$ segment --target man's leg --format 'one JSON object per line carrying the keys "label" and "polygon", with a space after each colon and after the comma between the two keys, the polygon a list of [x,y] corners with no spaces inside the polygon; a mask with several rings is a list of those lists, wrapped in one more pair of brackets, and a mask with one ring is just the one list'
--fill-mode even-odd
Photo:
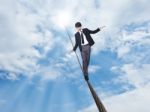
{"label": "man's leg", "polygon": [[87,56],[86,54],[87,58],[86,56],[87,60],[87,74],[88,72],[88,68],[90,61],[91,50],[91,46],[89,45],[87,45],[86,50]]}
{"label": "man's leg", "polygon": [[82,60],[83,72],[85,75],[87,73],[86,68],[86,62],[87,64],[86,57],[86,52],[84,46],[82,48],[81,57],[82,55]]}
{"label": "man's leg", "polygon": [[88,75],[88,67],[90,59],[90,54],[91,50],[90,52],[91,49],[89,45],[85,45],[87,46],[82,46],[82,50],[81,54],[83,62],[83,68],[84,76],[86,80],[89,80]]}

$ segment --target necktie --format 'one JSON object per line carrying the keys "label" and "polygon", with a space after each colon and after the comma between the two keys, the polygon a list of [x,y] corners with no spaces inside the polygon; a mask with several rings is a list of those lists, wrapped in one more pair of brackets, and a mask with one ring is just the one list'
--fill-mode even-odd
{"label": "necktie", "polygon": [[83,33],[81,31],[81,39],[83,45],[84,43]]}

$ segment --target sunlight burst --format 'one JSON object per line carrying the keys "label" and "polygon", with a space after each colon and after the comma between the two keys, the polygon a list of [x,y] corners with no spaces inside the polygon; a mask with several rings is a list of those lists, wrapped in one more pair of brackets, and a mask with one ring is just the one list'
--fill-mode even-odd
{"label": "sunlight burst", "polygon": [[66,27],[70,24],[72,16],[70,12],[65,10],[63,11],[59,11],[54,18],[55,24],[62,28]]}

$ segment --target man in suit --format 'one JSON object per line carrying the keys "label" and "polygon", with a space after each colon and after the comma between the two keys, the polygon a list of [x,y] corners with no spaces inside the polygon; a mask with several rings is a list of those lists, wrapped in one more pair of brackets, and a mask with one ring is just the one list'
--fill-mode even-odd
{"label": "man in suit", "polygon": [[87,28],[82,28],[82,24],[80,22],[76,22],[78,23],[75,23],[75,27],[77,30],[77,32],[75,34],[75,46],[74,46],[72,51],[76,51],[76,50],[78,46],[80,50],[83,63],[82,65],[83,67],[83,71],[85,80],[89,81],[87,80],[89,80],[88,73],[88,68],[90,60],[91,46],[95,45],[94,44],[94,41],[91,36],[90,34],[94,34],[100,31],[103,27],[99,28],[98,28],[95,30],[90,30]]}

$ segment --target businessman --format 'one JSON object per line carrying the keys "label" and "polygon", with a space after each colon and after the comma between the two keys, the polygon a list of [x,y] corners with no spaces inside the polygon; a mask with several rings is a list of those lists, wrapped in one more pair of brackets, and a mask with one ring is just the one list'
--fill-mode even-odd
{"label": "businessman", "polygon": [[82,67],[83,71],[85,80],[89,81],[87,80],[89,80],[88,73],[88,67],[90,62],[91,46],[95,45],[94,44],[94,41],[91,36],[91,34],[94,34],[98,32],[103,28],[105,27],[105,26],[98,28],[95,30],[90,30],[87,28],[82,28],[82,24],[80,22],[76,22],[78,23],[75,23],[75,27],[77,30],[77,32],[75,34],[75,46],[73,48],[72,52],[75,51],[76,51],[77,47],[79,47],[81,54],[83,65],[82,63],[83,69]]}

